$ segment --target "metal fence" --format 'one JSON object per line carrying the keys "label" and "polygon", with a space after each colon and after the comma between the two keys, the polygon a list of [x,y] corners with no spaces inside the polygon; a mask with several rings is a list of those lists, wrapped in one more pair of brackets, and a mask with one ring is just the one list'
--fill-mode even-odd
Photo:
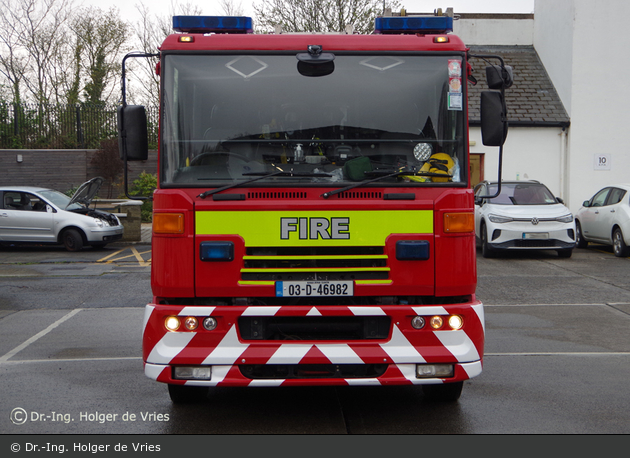
{"label": "metal fence", "polygon": [[[102,140],[111,139],[117,137],[117,105],[72,105],[34,104],[9,104],[0,102],[0,149],[98,149]],[[157,140],[159,113],[158,109],[153,107],[147,107],[148,132],[150,149],[157,149]]]}

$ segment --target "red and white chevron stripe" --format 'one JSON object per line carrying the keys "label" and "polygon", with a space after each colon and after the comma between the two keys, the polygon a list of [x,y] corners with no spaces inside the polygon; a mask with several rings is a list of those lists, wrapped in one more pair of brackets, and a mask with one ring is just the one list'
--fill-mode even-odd
{"label": "red and white chevron stripe", "polygon": [[[444,379],[416,379],[416,364],[455,364],[455,375],[447,381],[460,381],[480,375],[482,368],[484,325],[483,306],[479,301],[470,303],[447,306],[362,306],[358,307],[336,306],[306,307],[227,306],[213,307],[147,305],[144,318],[143,351],[146,375],[152,379],[167,383],[207,386],[353,385],[440,384]],[[273,341],[243,341],[239,335],[237,321],[240,316],[390,316],[392,325],[388,339],[341,342]],[[387,364],[387,370],[377,378],[250,379],[244,376],[237,366],[248,365],[353,364]],[[168,332],[164,326],[164,318],[175,315],[203,317],[214,316],[219,324],[214,331]],[[463,317],[465,326],[460,330],[413,329],[411,319],[416,316],[448,315],[457,314]],[[212,378],[208,381],[185,381],[172,379],[171,367],[178,365],[212,365]]]}

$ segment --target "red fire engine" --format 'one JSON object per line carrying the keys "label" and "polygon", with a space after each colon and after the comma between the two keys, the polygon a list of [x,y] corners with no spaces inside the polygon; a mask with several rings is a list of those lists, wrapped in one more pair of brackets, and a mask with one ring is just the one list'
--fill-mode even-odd
{"label": "red fire engine", "polygon": [[[473,202],[469,173],[467,79],[472,79],[468,48],[452,31],[453,16],[378,17],[374,34],[254,34],[250,17],[173,17],[174,33],[164,40],[158,55],[161,83],[158,187],[153,197],[152,280],[153,302],[145,307],[142,356],[147,377],[167,384],[174,403],[198,398],[213,386],[378,385],[420,385],[427,396],[445,400],[458,400],[464,380],[481,374],[484,348],[484,309],[476,294],[476,263]],[[486,145],[502,146],[507,132],[503,91],[512,72],[502,62],[487,69],[490,90],[482,95],[482,131]],[[123,104],[119,111],[120,146],[125,161],[147,158],[146,115],[143,107]]]}

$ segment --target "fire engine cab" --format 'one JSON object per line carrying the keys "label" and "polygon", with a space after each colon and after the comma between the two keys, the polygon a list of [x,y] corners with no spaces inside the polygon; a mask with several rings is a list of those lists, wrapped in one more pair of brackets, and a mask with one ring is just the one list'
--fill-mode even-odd
{"label": "fire engine cab", "polygon": [[[167,384],[173,402],[196,400],[214,386],[418,385],[429,398],[458,400],[464,381],[482,373],[484,343],[484,307],[476,296],[476,263],[473,198],[469,173],[467,80],[472,79],[469,50],[452,32],[453,15],[379,17],[373,34],[255,34],[250,17],[173,17],[174,32],[160,46],[158,69],[161,77],[158,185],[153,197],[152,278],[153,301],[146,306],[143,330],[144,371],[149,378]],[[511,69],[501,62],[487,68],[490,89],[482,97],[482,127],[485,145],[502,146],[507,132],[503,90],[510,85]],[[143,107],[124,104],[119,110],[120,150],[125,161],[147,158],[146,114]]]}

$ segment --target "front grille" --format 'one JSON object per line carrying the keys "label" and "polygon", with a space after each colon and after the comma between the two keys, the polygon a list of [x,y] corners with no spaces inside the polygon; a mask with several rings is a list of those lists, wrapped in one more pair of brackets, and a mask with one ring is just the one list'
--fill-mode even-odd
{"label": "front grille", "polygon": [[516,240],[513,246],[520,248],[549,248],[558,246],[557,241],[553,240]]}
{"label": "front grille", "polygon": [[263,317],[243,316],[238,319],[239,335],[244,340],[283,341],[287,340],[308,341],[337,341],[387,339],[389,333],[391,321],[388,316],[370,316],[306,317]]}
{"label": "front grille", "polygon": [[349,280],[389,280],[388,256],[384,254],[384,247],[247,247],[240,276],[242,281],[314,281]]}
{"label": "front grille", "polygon": [[243,376],[250,379],[307,379],[338,378],[350,379],[351,378],[374,378],[382,376],[385,372],[387,368],[387,364],[346,364],[342,365],[240,365],[239,368]]}
{"label": "front grille", "polygon": [[252,191],[247,194],[247,199],[284,200],[307,199],[307,192],[289,191]]}

